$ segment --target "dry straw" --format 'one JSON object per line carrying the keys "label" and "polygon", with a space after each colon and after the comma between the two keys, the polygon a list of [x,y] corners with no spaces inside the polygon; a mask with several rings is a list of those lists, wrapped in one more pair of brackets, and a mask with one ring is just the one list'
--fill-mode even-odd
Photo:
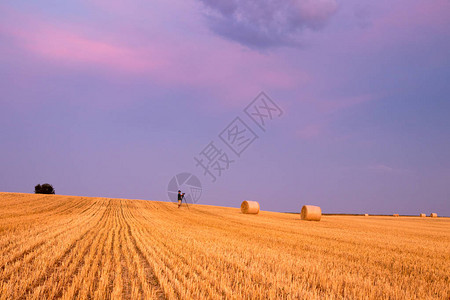
{"label": "dry straw", "polygon": [[366,217],[367,217],[370,215],[368,214],[363,215]]}
{"label": "dry straw", "polygon": [[437,218],[437,213],[432,213],[431,212],[430,217],[435,218]]}
{"label": "dry straw", "polygon": [[399,214],[393,214],[394,217],[399,217]]}
{"label": "dry straw", "polygon": [[420,217],[424,217],[422,218],[426,217],[426,214],[425,213],[421,213],[420,216]]}
{"label": "dry straw", "polygon": [[258,202],[254,201],[243,201],[241,205],[241,212],[245,214],[258,214],[260,209],[260,206]]}
{"label": "dry straw", "polygon": [[308,205],[304,205],[302,208],[301,213],[301,219],[303,220],[316,221],[320,221],[322,213],[321,210],[321,208],[317,206]]}

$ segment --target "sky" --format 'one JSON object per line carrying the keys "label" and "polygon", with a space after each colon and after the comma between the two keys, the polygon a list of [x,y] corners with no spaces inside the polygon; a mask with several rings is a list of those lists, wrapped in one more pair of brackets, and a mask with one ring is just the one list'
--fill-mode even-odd
{"label": "sky", "polygon": [[304,204],[319,205],[324,213],[416,214],[433,212],[450,217],[450,5],[448,0],[369,1],[365,0],[267,0],[105,1],[17,1],[2,1],[0,10],[0,191],[32,193],[36,184],[51,183],[57,194],[170,201],[168,191],[169,182],[180,173],[192,174],[201,182],[200,204],[238,207],[243,200],[259,201],[262,211],[299,212]]}

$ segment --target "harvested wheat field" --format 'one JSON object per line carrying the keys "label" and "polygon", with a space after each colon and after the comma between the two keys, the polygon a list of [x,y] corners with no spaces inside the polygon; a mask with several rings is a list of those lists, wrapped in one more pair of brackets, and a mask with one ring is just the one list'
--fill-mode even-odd
{"label": "harvested wheat field", "polygon": [[446,218],[403,217],[323,216],[320,222],[301,221],[299,214],[285,214],[262,211],[257,215],[242,214],[239,208],[231,208],[195,205],[178,209],[176,204],[166,202],[66,196],[0,193],[0,299],[88,298],[93,299],[271,299],[277,298],[302,299],[326,298],[331,299],[448,299],[450,295],[450,220]]}

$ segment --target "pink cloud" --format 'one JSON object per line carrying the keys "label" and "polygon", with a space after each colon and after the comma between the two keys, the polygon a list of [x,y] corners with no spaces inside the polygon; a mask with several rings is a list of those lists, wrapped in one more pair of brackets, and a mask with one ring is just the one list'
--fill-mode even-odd
{"label": "pink cloud", "polygon": [[317,103],[319,110],[325,113],[329,113],[349,107],[370,101],[375,98],[374,95],[358,95],[360,96],[356,96],[343,98],[327,99],[320,101]]}
{"label": "pink cloud", "polygon": [[191,20],[190,27],[199,26],[198,30],[192,30],[189,36],[171,32],[175,29],[162,29],[157,26],[151,26],[151,31],[144,34],[129,28],[116,31],[111,28],[99,29],[95,26],[82,25],[45,19],[37,14],[30,15],[9,10],[8,17],[0,21],[0,33],[14,38],[16,44],[32,54],[39,60],[45,60],[64,67],[96,72],[108,77],[123,76],[140,76],[164,86],[171,87],[175,86],[201,89],[202,93],[210,94],[214,100],[228,107],[233,108],[249,101],[262,90],[269,91],[279,89],[287,89],[304,85],[311,80],[308,74],[300,69],[280,60],[279,56],[253,52],[231,42],[221,39],[209,34],[205,36],[202,27]]}
{"label": "pink cloud", "polygon": [[310,124],[306,126],[297,131],[297,136],[301,138],[302,139],[306,139],[306,140],[315,138],[319,136],[321,134],[323,130],[323,126],[318,124]]}
{"label": "pink cloud", "polygon": [[390,8],[382,16],[372,21],[373,25],[363,32],[360,37],[361,41],[360,45],[369,45],[375,49],[382,49],[387,46],[405,42],[418,43],[422,43],[423,39],[428,37],[425,32],[438,34],[446,33],[450,24],[450,2],[446,0],[427,1],[423,0],[416,0],[407,2],[389,3]]}
{"label": "pink cloud", "polygon": [[410,173],[410,170],[405,169],[401,169],[388,166],[384,164],[374,164],[376,165],[371,165],[366,168],[373,171],[375,171],[389,173]]}
{"label": "pink cloud", "polygon": [[412,175],[414,172],[410,170],[406,169],[402,169],[394,167],[389,166],[385,164],[379,163],[381,164],[375,164],[363,166],[351,166],[341,167],[342,170],[348,170],[352,171],[356,170],[361,171],[371,171],[384,174],[391,174]]}
{"label": "pink cloud", "polygon": [[7,34],[15,39],[18,45],[40,57],[60,64],[78,68],[93,66],[121,71],[134,72],[140,72],[152,70],[159,68],[163,63],[162,56],[151,49],[145,49],[145,57],[142,55],[144,51],[124,46],[120,46],[110,42],[90,38],[75,31],[71,31],[55,25],[29,17],[27,17],[24,26],[18,27],[14,27],[10,26],[3,30],[3,34]]}
{"label": "pink cloud", "polygon": [[311,123],[299,129],[295,132],[295,136],[305,140],[309,140],[317,138],[326,134],[329,139],[337,142],[349,140],[350,136],[349,135],[331,136],[330,123],[333,119],[331,114],[343,109],[364,103],[375,99],[375,95],[360,95],[358,96],[327,99],[316,99],[310,102],[315,113],[317,113],[317,118],[321,121]]}
{"label": "pink cloud", "polygon": [[184,41],[185,52],[182,56],[176,52],[171,52],[170,63],[158,75],[160,79],[167,83],[177,83],[188,87],[193,86],[201,87],[204,91],[212,91],[224,99],[223,103],[230,107],[241,106],[255,97],[261,90],[286,89],[300,86],[310,81],[309,75],[303,71],[287,67],[275,57],[242,50],[241,46],[217,39],[214,44],[188,41]]}

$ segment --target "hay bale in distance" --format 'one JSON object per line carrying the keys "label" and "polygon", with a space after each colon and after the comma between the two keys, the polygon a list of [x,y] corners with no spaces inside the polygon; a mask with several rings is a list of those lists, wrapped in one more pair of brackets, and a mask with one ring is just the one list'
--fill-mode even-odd
{"label": "hay bale in distance", "polygon": [[420,217],[424,217],[422,218],[426,217],[426,214],[425,213],[421,213],[420,216]]}
{"label": "hay bale in distance", "polygon": [[368,214],[363,215],[366,217],[367,217],[370,215]]}
{"label": "hay bale in distance", "polygon": [[437,218],[437,213],[432,213],[431,212],[430,217],[435,218]]}
{"label": "hay bale in distance", "polygon": [[308,205],[304,205],[302,208],[301,213],[301,218],[302,220],[315,221],[320,221],[322,213],[321,210],[321,208],[317,206]]}
{"label": "hay bale in distance", "polygon": [[260,209],[260,206],[258,202],[254,201],[243,201],[241,205],[241,212],[245,214],[258,214]]}
{"label": "hay bale in distance", "polygon": [[399,214],[393,214],[394,217],[399,217]]}

